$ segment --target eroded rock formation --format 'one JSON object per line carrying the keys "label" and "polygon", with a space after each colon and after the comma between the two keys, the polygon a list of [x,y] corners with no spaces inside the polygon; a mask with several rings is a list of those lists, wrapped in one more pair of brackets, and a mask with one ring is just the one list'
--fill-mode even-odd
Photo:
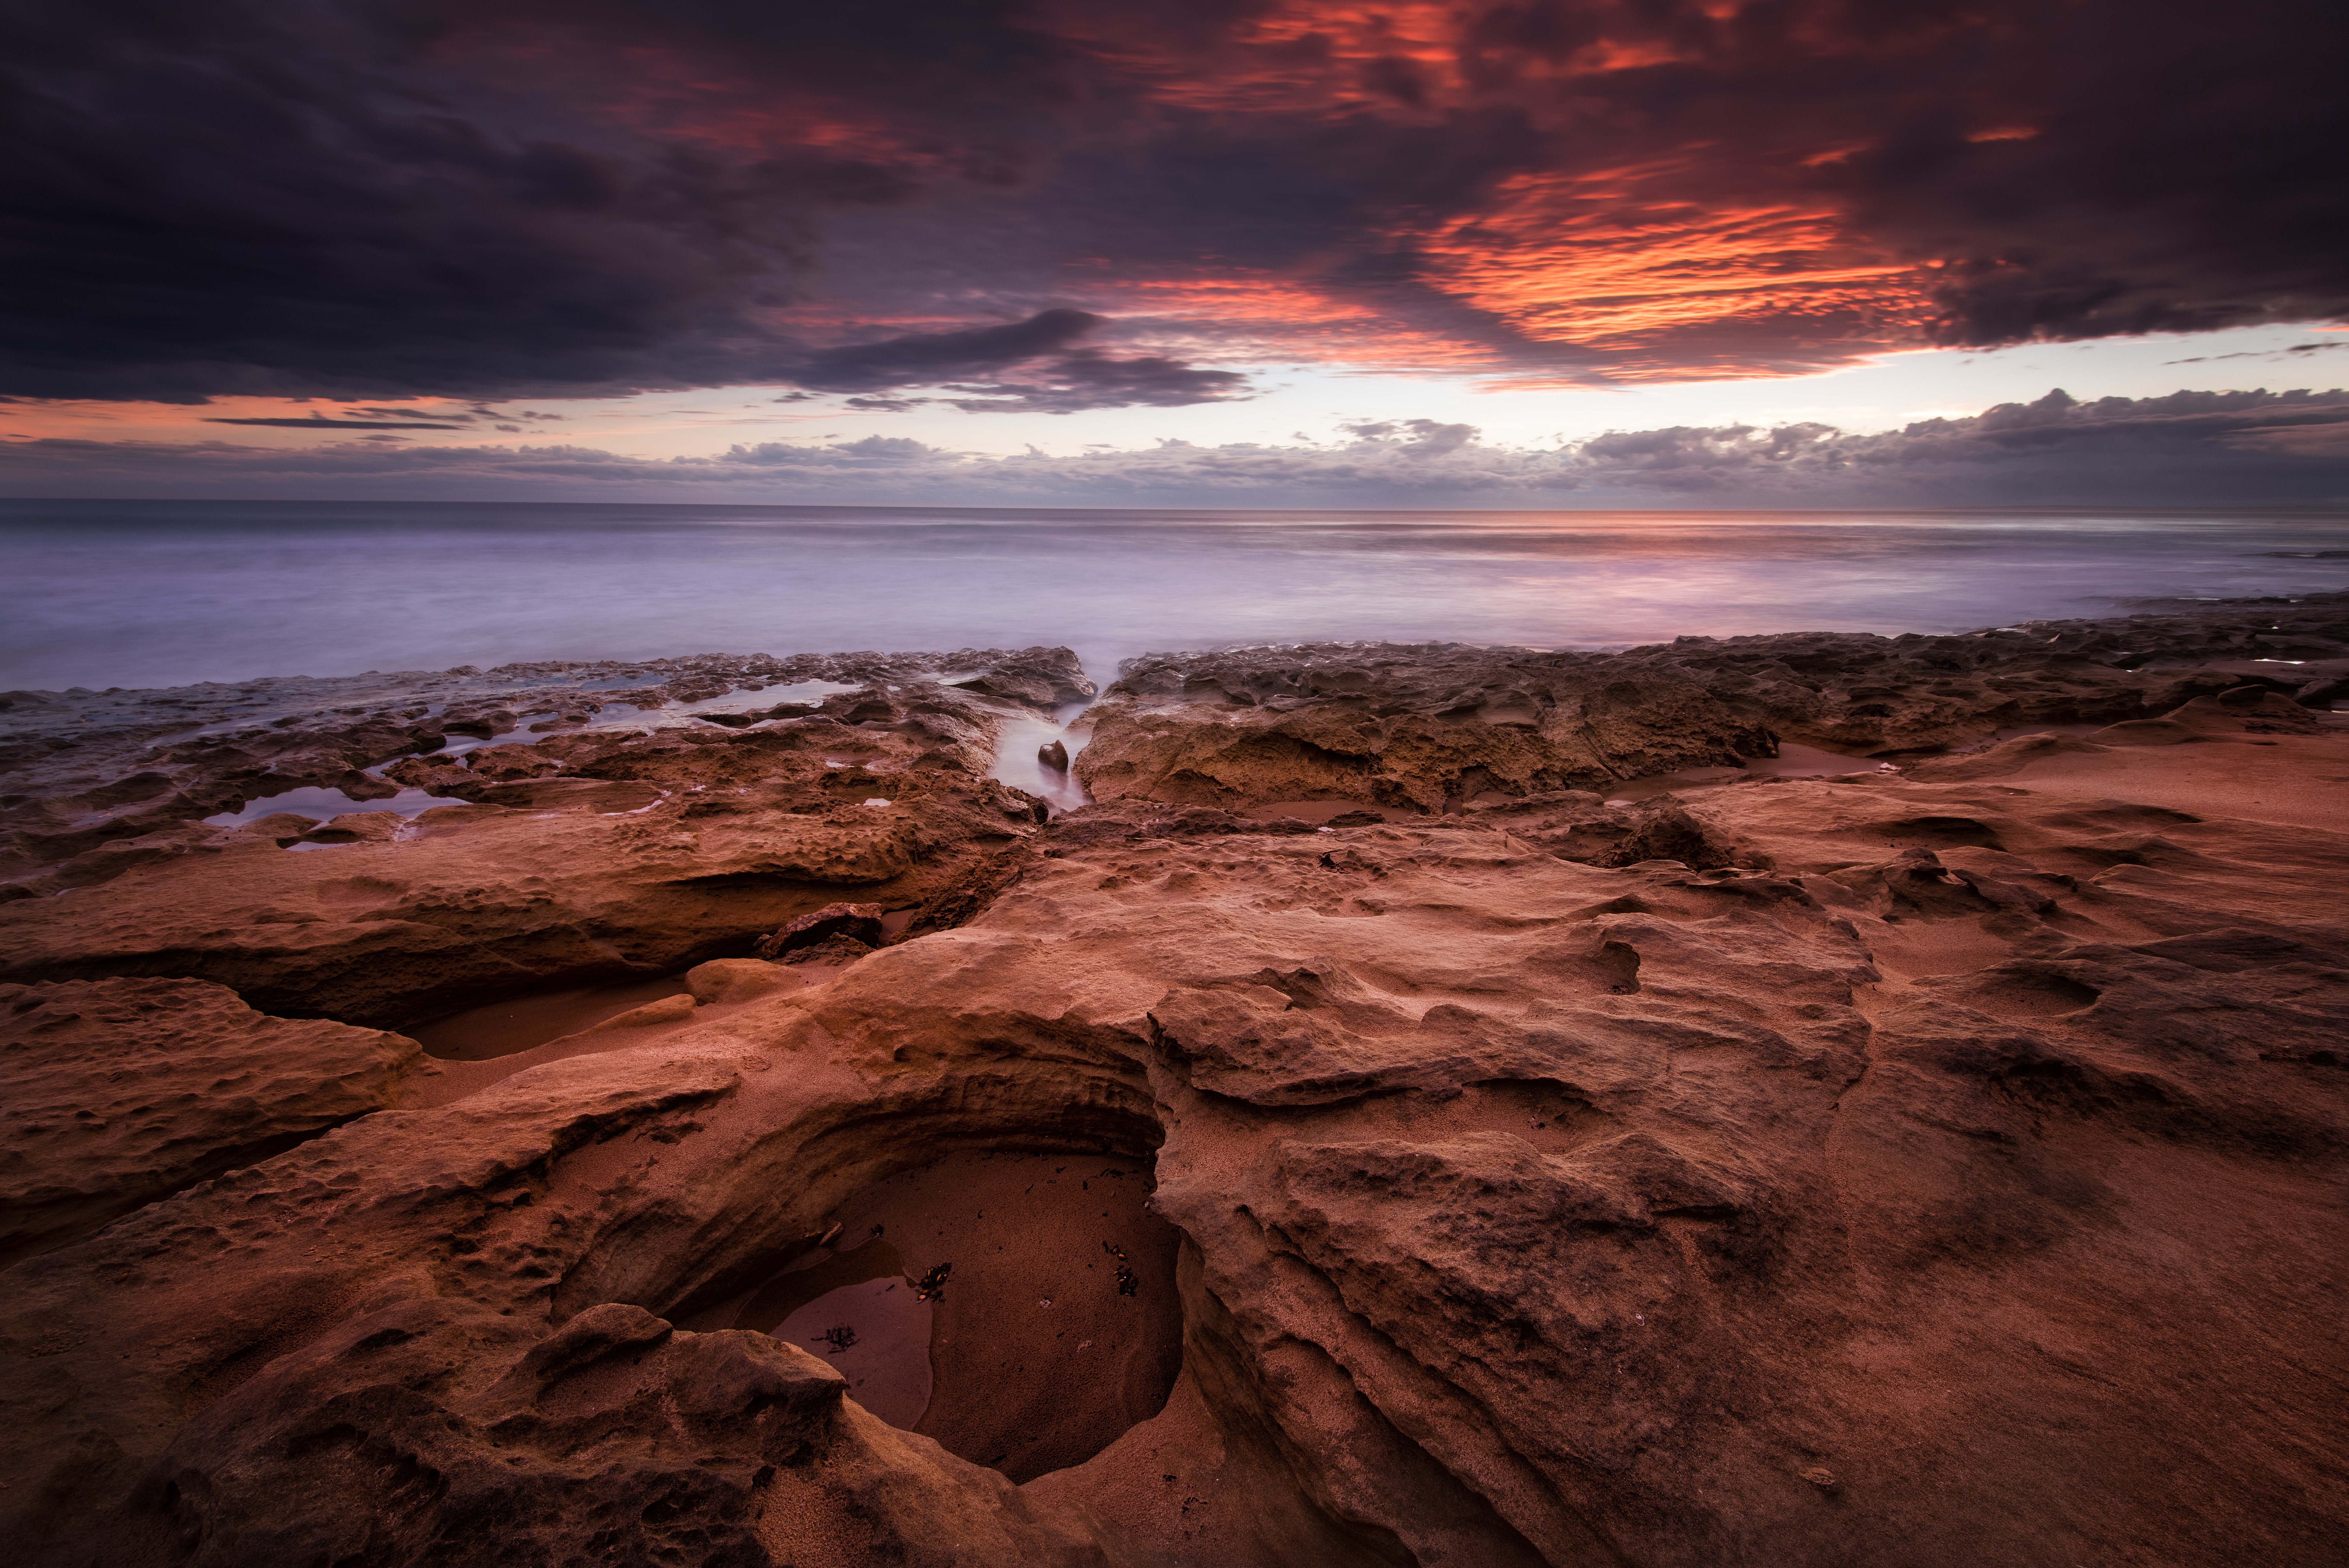
{"label": "eroded rock formation", "polygon": [[189,1185],[260,1159],[346,1120],[394,1104],[400,1075],[417,1064],[419,1046],[402,1036],[318,1020],[295,1021],[264,1016],[223,987],[196,981],[148,979],[0,985],[0,1074],[6,1085],[6,1121],[0,1127],[0,1260],[92,1230]]}
{"label": "eroded rock formation", "polygon": [[[674,798],[635,818],[477,805],[428,814],[421,835],[193,854],[0,912],[28,971],[111,940],[109,961],[191,974],[228,961],[344,1023],[425,1014],[473,992],[366,945],[382,915],[256,919],[342,877],[457,879],[439,844],[491,827],[470,861],[532,867],[481,889],[483,944],[542,985],[585,972],[563,943],[675,928],[691,873],[647,874],[610,822],[669,836],[740,821],[740,846],[641,857],[678,868],[792,853],[791,801],[843,848],[797,866],[764,930],[832,903],[921,910],[923,922],[787,971],[739,952],[709,957],[657,1002],[507,1055],[433,1063],[359,1028],[238,1015],[235,1060],[383,1107],[322,1111],[293,1148],[173,1166],[175,1189],[0,1270],[0,1529],[36,1564],[504,1562],[1641,1564],[2331,1563],[2349,1521],[2339,1412],[2349,1135],[2349,733],[2292,691],[2218,668],[2146,674],[2112,725],[1829,777],[1740,776],[1614,807],[1564,773],[1492,769],[1568,743],[1510,714],[1457,711],[1501,655],[1382,653],[1395,673],[1288,712],[1402,740],[1360,755],[1393,815],[1326,828],[1247,814],[1298,779],[1214,749],[1239,703],[1129,689],[1130,759],[1174,758],[1216,790],[1113,799],[1040,825],[907,742],[864,763],[837,803],[759,728],[559,754],[589,789],[723,783],[750,811],[689,819]],[[907,1431],[876,1419],[839,1370],[857,1324],[787,1344],[761,1314],[895,1280],[932,1313],[933,1403]],[[198,1018],[226,1016],[214,985],[42,980],[24,998],[139,994]],[[1689,681],[1692,753],[1788,708]],[[904,814],[913,883],[812,880],[891,851]],[[1589,732],[1677,744],[1629,707]],[[47,1069],[97,1083],[104,1059],[77,1045]],[[624,973],[704,956],[680,935]],[[329,1070],[366,1041],[378,1068]]]}
{"label": "eroded rock formation", "polygon": [[[861,898],[948,924],[977,888],[991,887],[998,857],[1044,818],[1042,804],[988,777],[999,711],[914,670],[941,665],[951,675],[978,655],[786,662],[856,674],[872,663],[907,679],[837,694],[807,710],[758,713],[752,726],[605,727],[477,748],[461,755],[387,759],[383,793],[409,784],[459,802],[414,818],[363,809],[322,821],[284,813],[233,826],[112,815],[61,837],[18,832],[16,900],[0,904],[0,977],[17,980],[164,974],[215,980],[271,1011],[398,1027],[520,986],[665,973],[711,958],[746,955],[759,936],[854,887]],[[169,811],[237,805],[288,778],[246,779],[242,763],[189,783]],[[133,785],[134,779],[18,806],[17,816],[53,818]],[[46,752],[43,778],[78,787],[104,749],[78,775]]]}
{"label": "eroded rock formation", "polygon": [[1805,633],[1721,639],[1688,638],[1612,655],[1434,645],[1302,645],[1150,657],[1131,662],[1094,711],[1094,738],[1075,766],[1095,798],[1131,796],[1227,808],[1295,800],[1348,799],[1433,810],[1487,793],[1518,795],[1568,789],[1602,789],[1620,780],[1773,755],[1783,740],[1870,757],[1939,753],[2006,727],[2124,722],[2162,714],[2190,700],[2250,686],[2326,704],[2349,673],[2349,593],[2296,601],[2096,621],[2039,623],[1956,636]]}
{"label": "eroded rock formation", "polygon": [[1142,660],[1110,689],[1075,772],[1097,799],[1129,795],[1210,806],[1244,806],[1287,800],[1353,799],[1431,811],[1489,790],[1514,794],[1553,791],[1772,753],[1773,738],[1688,681],[1627,668],[1605,656],[1444,647],[1299,648]]}
{"label": "eroded rock formation", "polygon": [[[544,663],[331,679],[279,678],[159,691],[0,692],[0,760],[10,791],[0,802],[0,900],[103,882],[125,869],[200,849],[210,836],[198,820],[296,788],[335,789],[361,803],[397,795],[402,784],[429,785],[468,801],[536,805],[544,792],[494,787],[553,777],[641,778],[620,763],[593,766],[616,742],[634,741],[648,726],[751,728],[774,748],[859,760],[926,758],[931,766],[987,772],[999,708],[1050,708],[1093,694],[1074,655],[1066,648],[1016,650],[696,658],[623,663]],[[778,691],[800,694],[761,708],[755,694]],[[480,741],[507,742],[482,757]]]}

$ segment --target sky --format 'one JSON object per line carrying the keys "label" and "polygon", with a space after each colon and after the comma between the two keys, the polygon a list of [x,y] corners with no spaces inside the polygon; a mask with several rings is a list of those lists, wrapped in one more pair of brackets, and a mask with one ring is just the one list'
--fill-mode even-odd
{"label": "sky", "polygon": [[2349,14],[2292,0],[1406,0],[1362,5],[1291,0],[914,0],[847,5],[726,0],[94,0],[0,16],[0,494],[1255,506],[2349,504],[2349,99],[2336,81]]}

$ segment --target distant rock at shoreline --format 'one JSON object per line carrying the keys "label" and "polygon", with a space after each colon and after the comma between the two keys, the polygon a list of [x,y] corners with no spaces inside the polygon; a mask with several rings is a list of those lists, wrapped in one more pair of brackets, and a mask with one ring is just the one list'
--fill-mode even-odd
{"label": "distant rock at shoreline", "polygon": [[2053,723],[2112,723],[2166,711],[2189,700],[2247,685],[2328,701],[2349,669],[2349,595],[2327,595],[2281,607],[2218,607],[2189,614],[2026,625],[1959,636],[1795,633],[1723,639],[1689,638],[1608,655],[1443,645],[1302,645],[1150,656],[1128,662],[1092,714],[1095,739],[1077,761],[1078,776],[1099,799],[1127,794],[1231,807],[1296,799],[1345,798],[1431,810],[1488,792],[1517,796],[1773,755],[1781,740],[1873,758],[1938,753],[2002,728]]}

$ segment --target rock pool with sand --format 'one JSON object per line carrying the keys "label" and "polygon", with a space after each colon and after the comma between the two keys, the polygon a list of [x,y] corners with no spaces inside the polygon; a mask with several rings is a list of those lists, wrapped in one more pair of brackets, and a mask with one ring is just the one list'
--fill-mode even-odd
{"label": "rock pool with sand", "polygon": [[1612,653],[1333,643],[1148,656],[1099,693],[1067,649],[555,663],[156,691],[11,693],[0,718],[0,1056],[8,1116],[0,1137],[0,1536],[36,1566],[552,1563],[1227,1565],[2337,1563],[2349,1532],[2349,593],[1935,637],[1816,633],[1679,641]]}

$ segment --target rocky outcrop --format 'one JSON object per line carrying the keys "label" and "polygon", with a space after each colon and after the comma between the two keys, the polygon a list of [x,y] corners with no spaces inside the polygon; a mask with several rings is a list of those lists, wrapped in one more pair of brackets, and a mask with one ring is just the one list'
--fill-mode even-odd
{"label": "rocky outcrop", "polygon": [[[920,767],[905,745],[871,751],[860,765],[803,751],[785,734],[748,732],[665,731],[502,747],[501,774],[471,786],[482,801],[393,823],[342,816],[304,834],[215,828],[168,856],[71,894],[0,903],[0,980],[177,974],[228,984],[264,1009],[398,1028],[522,988],[662,974],[717,957],[748,956],[758,937],[851,889],[888,908],[922,909],[941,897],[968,910],[970,877],[1035,828],[1037,802],[962,769]],[[545,776],[515,782],[525,752]]]}
{"label": "rocky outcrop", "polygon": [[588,1309],[546,1337],[477,1304],[411,1300],[360,1318],[271,1366],[187,1427],[154,1469],[187,1563],[228,1568],[261,1562],[471,1564],[580,1561],[751,1565],[780,1562],[1020,1563],[1091,1568],[1108,1560],[1076,1527],[1028,1507],[1006,1480],[886,1426],[843,1398],[846,1379],[820,1359],[762,1333],[684,1333],[638,1309],[616,1303]]}
{"label": "rocky outcrop", "polygon": [[2001,729],[2052,724],[2106,724],[2153,718],[2194,701],[2247,688],[2323,706],[2349,668],[2349,593],[2211,607],[2166,616],[2026,625],[1955,636],[1797,633],[1723,639],[1692,638],[1608,654],[1368,644],[1298,645],[1150,657],[1129,662],[1093,714],[1094,738],[1077,760],[1077,774],[1097,799],[1129,796],[1229,808],[1288,800],[1352,799],[1434,811],[1488,792],[1510,795],[1604,787],[1625,779],[1775,755],[1782,740],[1867,757],[1934,753],[1973,743]]}
{"label": "rocky outcrop", "polygon": [[1049,711],[1093,698],[1098,691],[1071,649],[1064,648],[1034,647],[1010,653],[991,650],[982,653],[968,651],[941,656],[941,663],[968,662],[986,666],[975,673],[940,677],[956,688]]}
{"label": "rocky outcrop", "polygon": [[1093,738],[1075,761],[1076,774],[1096,798],[1138,797],[1228,809],[1288,800],[1353,799],[1433,811],[1486,792],[1519,794],[1579,788],[1691,766],[1727,764],[1775,751],[1771,736],[1688,682],[1619,667],[1606,657],[1444,647],[1331,646],[1144,659],[1129,669],[1093,715]]}
{"label": "rocky outcrop", "polygon": [[2033,622],[1955,636],[1808,633],[1723,639],[1690,638],[1626,651],[1622,658],[1698,682],[1733,708],[1759,718],[1785,739],[1866,754],[1935,752],[1974,741],[1989,731],[2044,724],[2113,723],[2158,715],[2193,700],[2247,686],[2323,707],[2349,660],[2349,592],[2295,598],[2178,605],[2167,613],[2069,621]]}
{"label": "rocky outcrop", "polygon": [[748,1000],[782,987],[787,982],[770,962],[756,959],[714,960],[689,970],[685,977],[689,994],[699,1003]]}
{"label": "rocky outcrop", "polygon": [[759,941],[755,953],[759,959],[771,960],[836,939],[846,939],[872,948],[885,940],[881,905],[836,902],[797,918]]}
{"label": "rocky outcrop", "polygon": [[1934,753],[1976,741],[1991,731],[2048,724],[2106,724],[2163,713],[2190,701],[2248,686],[2290,693],[2299,689],[2282,676],[2200,670],[2123,669],[2019,629],[1947,638],[1804,634],[1774,638],[1684,639],[1666,648],[1631,650],[1626,657],[1699,683],[1735,711],[1754,715],[1784,739],[1871,757]]}
{"label": "rocky outcrop", "polygon": [[[103,881],[130,867],[186,853],[209,836],[200,820],[297,787],[336,789],[357,803],[388,798],[407,784],[482,801],[493,784],[548,777],[645,730],[717,724],[776,732],[776,745],[986,774],[1000,713],[1081,701],[1093,693],[1075,655],[1064,647],[936,653],[699,657],[633,662],[542,663],[328,679],[290,677],[150,691],[0,693],[0,765],[10,792],[0,810],[0,898],[30,897]],[[801,693],[762,710],[740,695],[797,688]],[[488,757],[471,742],[506,740]]]}
{"label": "rocky outcrop", "polygon": [[0,985],[0,1070],[7,1103],[0,1146],[0,1261],[73,1238],[184,1188],[270,1156],[346,1120],[394,1104],[401,1075],[418,1061],[419,1046],[405,1037],[319,1020],[295,1021],[263,1016],[222,986],[188,980],[113,980]]}
{"label": "rocky outcrop", "polygon": [[[1590,1564],[2330,1563],[2349,1517],[2336,1410],[2349,1369],[2330,1316],[2349,1282],[2339,1244],[2349,1158],[2344,732],[2264,690],[1883,773],[1730,778],[1626,806],[1571,787],[1513,793],[1371,752],[1372,772],[1448,790],[1457,811],[1330,828],[1133,794],[968,846],[909,935],[837,965],[702,964],[639,1021],[407,1075],[400,1102],[177,1191],[0,1273],[0,1530],[29,1563],[568,1561]],[[560,951],[596,876],[636,909],[653,897],[605,822],[710,833],[667,802],[636,818],[470,805],[411,839],[237,850],[259,866],[409,854],[450,817],[538,836],[547,853],[482,919]],[[885,1426],[818,1355],[761,1333],[835,1288],[919,1293],[944,1416]],[[906,768],[844,786],[820,824],[984,813],[951,771]],[[88,942],[143,919],[200,940],[196,905],[102,900],[160,875],[143,868],[52,902]],[[253,968],[373,996],[354,920]],[[713,726],[691,756],[792,756]],[[1240,727],[1232,704],[1174,692],[1182,722]],[[672,786],[648,756],[585,783]],[[1072,1411],[1079,1436],[1032,1442],[1021,1423]],[[1473,665],[1437,650],[1422,696]]]}

